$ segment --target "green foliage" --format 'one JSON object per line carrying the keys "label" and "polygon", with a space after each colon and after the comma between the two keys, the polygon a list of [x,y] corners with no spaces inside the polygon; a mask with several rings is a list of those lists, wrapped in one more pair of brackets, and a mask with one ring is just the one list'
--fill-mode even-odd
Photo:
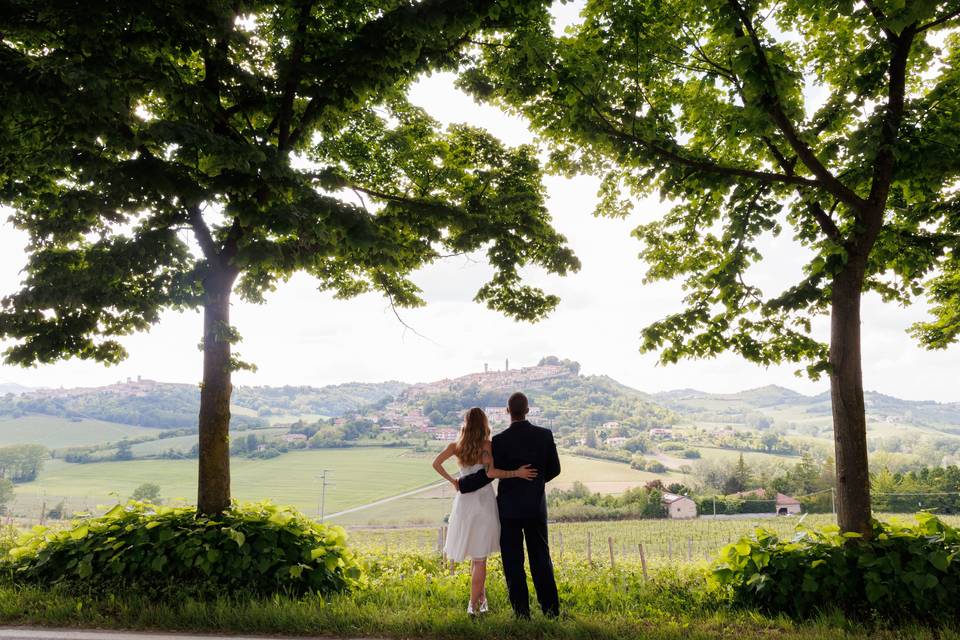
{"label": "green foliage", "polygon": [[62,584],[76,591],[125,590],[152,592],[211,594],[235,591],[266,594],[279,592],[300,593],[308,591],[327,593],[354,588],[363,583],[363,574],[355,557],[347,548],[344,530],[315,523],[293,509],[274,506],[270,503],[236,504],[216,518],[198,516],[195,507],[162,507],[142,502],[132,502],[116,506],[103,516],[75,521],[70,528],[50,531],[39,526],[20,540],[18,546],[10,551],[7,564],[17,582],[48,585]]}
{"label": "green foliage", "polygon": [[23,444],[0,447],[0,479],[4,478],[14,482],[29,482],[35,479],[42,469],[43,465],[49,454],[47,448],[41,445],[33,444]]}
{"label": "green foliage", "polygon": [[[403,98],[408,85],[421,73],[457,67],[465,44],[475,33],[505,27],[545,3],[540,0],[425,3],[395,0],[379,3],[304,3],[281,1],[238,6],[220,2],[70,5],[54,2],[16,2],[2,17],[0,104],[4,175],[0,182],[0,202],[13,208],[12,222],[32,237],[22,290],[3,300],[0,333],[13,341],[6,352],[7,361],[24,364],[74,357],[114,362],[126,355],[117,338],[157,323],[162,310],[203,306],[235,285],[242,296],[255,302],[296,271],[307,272],[340,298],[378,290],[398,307],[424,304],[410,274],[449,253],[486,252],[493,276],[477,293],[477,301],[514,317],[535,321],[557,306],[557,297],[521,283],[520,268],[535,265],[560,275],[580,267],[564,240],[550,225],[536,152],[530,145],[510,149],[484,131],[460,124],[447,130]],[[223,327],[219,341],[236,342],[236,329]]]}
{"label": "green foliage", "polygon": [[786,540],[769,531],[758,529],[751,535],[723,548],[713,572],[715,579],[730,589],[736,602],[769,613],[784,613],[794,616],[805,617],[837,608],[856,618],[921,619],[930,621],[955,619],[960,611],[960,532],[928,513],[918,513],[914,524],[873,522],[873,538],[863,541],[854,533],[840,534],[837,526],[825,527],[819,531],[800,529],[792,539]]}
{"label": "green foliage", "polygon": [[7,504],[14,498],[14,486],[12,481],[6,478],[0,478],[0,514],[4,514]]}
{"label": "green foliage", "polygon": [[[847,267],[864,286],[888,300],[905,302],[926,291],[935,302],[933,321],[918,326],[917,334],[927,346],[944,346],[960,335],[957,312],[958,253],[957,194],[947,187],[960,177],[957,87],[960,83],[960,38],[950,33],[940,45],[931,33],[958,26],[955,2],[879,2],[879,8],[805,0],[745,2],[738,0],[639,2],[588,1],[580,21],[562,35],[554,33],[547,11],[478,50],[475,65],[460,80],[474,94],[524,114],[551,147],[554,168],[565,173],[586,172],[602,177],[597,214],[627,216],[636,198],[655,192],[674,204],[667,213],[636,228],[651,280],[685,279],[685,308],[644,329],[644,349],[659,349],[662,361],[712,356],[728,348],[754,362],[807,361],[813,374],[824,369],[827,348],[810,335],[811,318],[829,309],[832,279]],[[749,279],[762,259],[760,239],[787,230],[811,255],[795,285],[778,292],[763,292]],[[810,105],[814,85],[828,97],[822,104]]]}
{"label": "green foliage", "polygon": [[661,503],[662,491],[658,488],[639,487],[630,489],[617,496],[591,492],[581,481],[575,481],[570,489],[566,490],[553,489],[548,496],[550,518],[557,521],[611,520],[633,518],[662,518],[666,516],[666,509]]}
{"label": "green foliage", "polygon": [[873,474],[871,483],[875,496],[875,509],[882,512],[903,513],[913,512],[918,508],[934,511],[939,514],[960,514],[960,467],[953,465],[943,467],[924,467],[904,473],[893,473],[883,467]]}
{"label": "green foliage", "polygon": [[160,499],[161,488],[158,484],[149,482],[138,485],[131,494],[131,500],[156,504],[158,504]]}

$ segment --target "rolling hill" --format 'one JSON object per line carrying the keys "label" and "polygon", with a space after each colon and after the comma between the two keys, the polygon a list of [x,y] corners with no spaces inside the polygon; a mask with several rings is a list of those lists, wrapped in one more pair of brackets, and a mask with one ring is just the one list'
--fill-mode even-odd
{"label": "rolling hill", "polygon": [[[654,394],[652,398],[663,406],[692,419],[714,419],[748,423],[750,414],[791,414],[795,416],[829,421],[831,416],[830,396],[828,392],[810,396],[776,385],[769,385],[732,394],[713,394],[690,389],[677,390]],[[865,391],[865,403],[869,421],[906,424],[922,427],[928,427],[948,433],[960,433],[960,402],[947,403],[905,400],[872,391]]]}
{"label": "rolling hill", "polygon": [[[46,416],[68,420],[93,420],[117,424],[160,429],[195,428],[199,405],[199,388],[195,385],[157,382],[152,380],[138,379],[102,387],[35,390],[15,395],[11,393],[0,398],[0,417]],[[292,422],[302,416],[338,416],[358,409],[368,404],[391,397],[408,387],[403,383],[393,381],[381,383],[349,383],[324,387],[296,386],[271,387],[263,386],[236,386],[233,397],[234,411],[233,424],[243,427],[264,426],[275,416],[285,416]]]}

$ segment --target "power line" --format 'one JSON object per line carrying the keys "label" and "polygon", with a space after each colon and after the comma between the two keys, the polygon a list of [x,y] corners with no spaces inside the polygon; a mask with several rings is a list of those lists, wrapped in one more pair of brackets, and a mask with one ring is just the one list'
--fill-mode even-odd
{"label": "power line", "polygon": [[328,473],[330,473],[330,469],[323,469],[322,474],[316,478],[321,480],[321,496],[318,508],[319,521],[323,523],[325,514],[325,500],[326,490],[328,486],[336,486],[332,483],[328,482]]}

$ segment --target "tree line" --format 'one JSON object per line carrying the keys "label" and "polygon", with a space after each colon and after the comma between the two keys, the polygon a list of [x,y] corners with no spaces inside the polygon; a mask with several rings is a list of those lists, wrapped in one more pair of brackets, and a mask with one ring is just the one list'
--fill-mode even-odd
{"label": "tree line", "polygon": [[16,483],[30,482],[36,479],[49,455],[48,449],[42,445],[32,444],[21,444],[0,447],[0,478]]}

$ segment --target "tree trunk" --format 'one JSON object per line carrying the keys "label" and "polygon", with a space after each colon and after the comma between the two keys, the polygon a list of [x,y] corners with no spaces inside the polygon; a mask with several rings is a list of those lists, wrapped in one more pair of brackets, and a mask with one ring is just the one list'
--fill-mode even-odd
{"label": "tree trunk", "polygon": [[229,317],[231,292],[236,273],[223,269],[212,272],[204,281],[205,290],[203,352],[203,380],[200,397],[199,424],[199,447],[198,512],[207,515],[218,515],[230,506],[230,489],[229,433],[231,385],[231,342]]}
{"label": "tree trunk", "polygon": [[857,532],[869,538],[871,531],[871,509],[865,411],[862,382],[860,312],[863,271],[852,259],[842,271],[834,277],[832,289],[831,341],[830,345],[831,393],[836,455],[837,509],[838,524],[843,532]]}

